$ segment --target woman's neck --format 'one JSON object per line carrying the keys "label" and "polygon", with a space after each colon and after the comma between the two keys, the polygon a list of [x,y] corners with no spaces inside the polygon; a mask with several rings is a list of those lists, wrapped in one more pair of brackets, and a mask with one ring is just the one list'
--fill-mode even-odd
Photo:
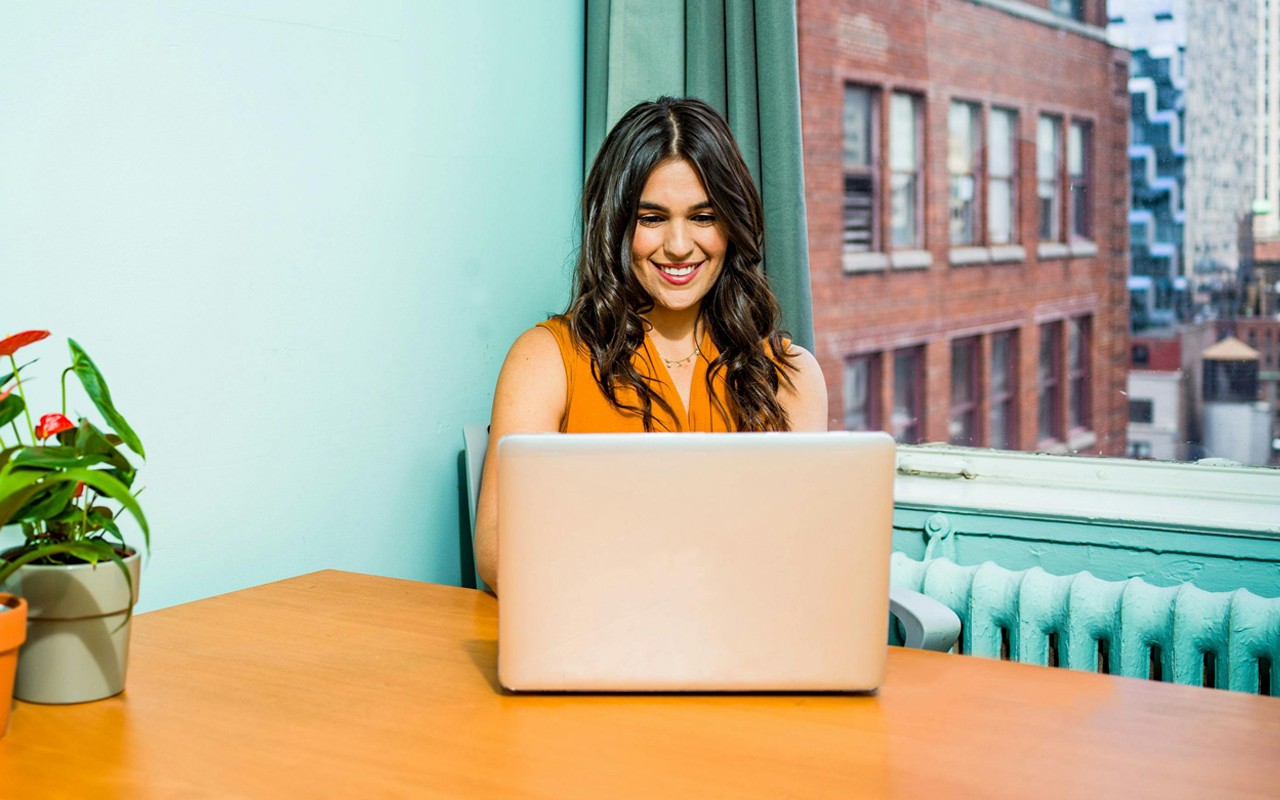
{"label": "woman's neck", "polygon": [[655,308],[643,315],[649,327],[650,335],[662,350],[666,350],[665,345],[675,349],[690,349],[696,345],[699,332],[699,318],[698,307],[680,311]]}

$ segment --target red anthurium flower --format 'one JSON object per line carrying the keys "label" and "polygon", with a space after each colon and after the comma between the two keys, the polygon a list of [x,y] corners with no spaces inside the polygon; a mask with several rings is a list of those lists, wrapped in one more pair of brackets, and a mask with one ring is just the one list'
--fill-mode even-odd
{"label": "red anthurium flower", "polygon": [[0,341],[0,357],[11,356],[18,350],[23,347],[51,336],[48,330],[30,330],[14,334]]}
{"label": "red anthurium flower", "polygon": [[81,497],[83,493],[86,484],[82,481],[78,481],[76,486],[73,497],[77,498]]}
{"label": "red anthurium flower", "polygon": [[76,427],[69,419],[61,414],[55,413],[43,415],[35,429],[35,434],[37,439],[45,439],[63,431]]}

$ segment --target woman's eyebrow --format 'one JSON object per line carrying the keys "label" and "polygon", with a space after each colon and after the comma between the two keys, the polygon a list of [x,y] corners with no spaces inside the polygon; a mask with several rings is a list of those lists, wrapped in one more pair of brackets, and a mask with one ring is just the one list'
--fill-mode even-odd
{"label": "woman's eyebrow", "polygon": [[[651,210],[669,213],[669,209],[663,205],[649,201],[641,200],[638,205],[639,208],[645,210]],[[688,211],[695,211],[705,209],[711,209],[713,204],[708,200],[704,200],[689,207]]]}

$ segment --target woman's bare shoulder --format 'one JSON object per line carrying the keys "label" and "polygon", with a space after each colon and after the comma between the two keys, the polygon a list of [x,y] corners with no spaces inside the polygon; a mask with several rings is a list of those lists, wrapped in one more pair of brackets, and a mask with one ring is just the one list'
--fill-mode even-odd
{"label": "woman's bare shoulder", "polygon": [[779,396],[791,420],[793,431],[827,431],[827,390],[825,378],[819,363],[812,353],[793,342],[787,342],[788,365],[792,368],[788,374],[792,385],[781,389]]}

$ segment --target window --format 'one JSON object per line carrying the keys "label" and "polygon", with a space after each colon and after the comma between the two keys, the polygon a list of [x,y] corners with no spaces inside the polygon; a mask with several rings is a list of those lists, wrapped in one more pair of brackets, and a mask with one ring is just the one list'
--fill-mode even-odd
{"label": "window", "polygon": [[1150,459],[1152,456],[1152,447],[1151,442],[1142,440],[1130,440],[1128,444],[1127,455],[1129,458],[1142,459]]}
{"label": "window", "polygon": [[972,103],[953,102],[950,107],[949,120],[948,160],[950,194],[950,242],[956,245],[975,244],[979,235],[979,204],[977,174],[981,135],[980,130],[981,109]]}
{"label": "window", "polygon": [[891,97],[889,134],[891,198],[890,222],[892,246],[896,248],[918,248],[923,246],[921,162],[922,158],[921,104],[918,97],[896,91]]}
{"label": "window", "polygon": [[1062,322],[1042,324],[1040,328],[1038,387],[1038,432],[1040,441],[1063,440],[1060,418],[1060,391],[1062,367],[1061,348]]}
{"label": "window", "polygon": [[1050,0],[1050,10],[1059,15],[1064,16],[1079,21],[1084,21],[1084,0]]}
{"label": "window", "polygon": [[846,361],[844,377],[844,426],[846,430],[858,431],[879,430],[880,426],[878,408],[880,359],[877,354],[854,356]]}
{"label": "window", "polygon": [[1072,122],[1068,131],[1067,161],[1070,198],[1068,208],[1070,216],[1070,231],[1073,238],[1090,239],[1092,234],[1091,217],[1092,210],[1089,175],[1092,160],[1091,153],[1091,127],[1088,123]]}
{"label": "window", "polygon": [[1131,346],[1131,365],[1135,368],[1145,367],[1149,364],[1150,356],[1150,350],[1147,344],[1135,344]]}
{"label": "window", "polygon": [[953,340],[951,350],[951,393],[950,442],[954,444],[976,446],[979,442],[979,398],[978,393],[980,369],[980,340],[975,337]]}
{"label": "window", "polygon": [[988,235],[990,244],[1007,244],[1016,241],[1017,226],[1016,149],[1017,113],[1010,110],[996,108],[991,111],[988,123],[988,199]]}
{"label": "window", "polygon": [[923,415],[922,411],[923,391],[923,347],[914,347],[894,352],[894,371],[892,433],[898,443],[913,444],[923,441]]}
{"label": "window", "polygon": [[1072,430],[1090,429],[1091,425],[1090,414],[1090,391],[1089,364],[1091,319],[1087,317],[1080,317],[1067,322],[1067,369],[1068,391],[1068,427]]}
{"label": "window", "polygon": [[866,87],[850,85],[845,87],[843,152],[844,178],[844,205],[843,216],[844,248],[845,252],[867,252],[879,249],[877,201],[877,176],[875,143],[877,91]]}
{"label": "window", "polygon": [[991,368],[989,389],[990,407],[989,430],[990,434],[989,441],[991,447],[1002,449],[1017,447],[1017,423],[1015,410],[1017,363],[1016,330],[994,334],[991,341]]}
{"label": "window", "polygon": [[1038,121],[1037,136],[1037,190],[1039,205],[1039,240],[1044,241],[1058,241],[1060,237],[1060,208],[1058,172],[1061,148],[1060,135],[1060,119],[1042,114]]}
{"label": "window", "polygon": [[1129,422],[1134,423],[1152,423],[1154,418],[1154,404],[1153,400],[1147,399],[1129,399]]}

